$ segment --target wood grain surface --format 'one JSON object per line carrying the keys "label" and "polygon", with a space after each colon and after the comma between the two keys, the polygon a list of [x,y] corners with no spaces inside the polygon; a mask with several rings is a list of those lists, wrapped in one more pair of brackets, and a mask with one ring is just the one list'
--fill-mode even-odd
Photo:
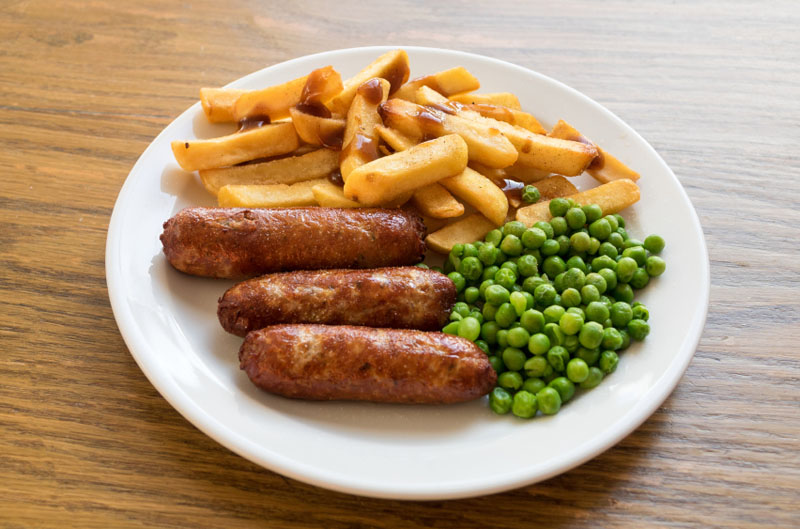
{"label": "wood grain surface", "polygon": [[[76,1],[7,1],[0,3],[0,425],[0,527],[348,528],[577,527],[800,527],[800,235],[800,154],[800,8],[796,2],[485,2],[124,2]],[[145,379],[122,341],[110,309],[104,276],[104,251],[107,226],[118,191],[138,156],[162,128],[194,102],[200,85],[221,85],[267,65],[322,50],[376,44],[422,45],[466,50],[511,61],[559,79],[608,107],[648,139],[677,174],[699,213],[709,247],[712,279],[710,313],[696,356],[675,392],[649,420],[614,448],[572,471],[539,484],[493,496],[454,501],[410,502],[367,499],[326,491],[266,471],[223,448],[182,419]]]}

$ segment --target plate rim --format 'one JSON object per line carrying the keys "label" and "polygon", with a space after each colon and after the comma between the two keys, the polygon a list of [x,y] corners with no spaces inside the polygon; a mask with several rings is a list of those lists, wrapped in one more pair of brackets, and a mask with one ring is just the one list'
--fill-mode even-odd
{"label": "plate rim", "polygon": [[162,138],[168,135],[177,122],[189,118],[199,110],[200,103],[196,102],[172,120],[150,143],[130,170],[116,197],[107,232],[105,257],[106,283],[113,314],[123,340],[131,355],[148,380],[166,401],[196,428],[233,452],[267,469],[299,481],[335,491],[377,498],[411,500],[438,500],[474,497],[510,490],[545,480],[570,470],[601,454],[629,435],[650,417],[674,390],[695,354],[707,319],[710,294],[710,263],[703,229],[694,206],[684,188],[669,166],[647,140],[614,113],[581,92],[555,79],[531,69],[494,57],[452,49],[416,46],[366,46],[323,51],[275,63],[238,78],[224,86],[240,84],[272,68],[310,59],[356,52],[373,51],[379,54],[397,48],[425,53],[441,53],[486,61],[532,75],[552,84],[589,104],[642,142],[678,187],[679,192],[691,209],[690,223],[694,226],[701,252],[702,269],[699,278],[703,286],[701,294],[702,316],[694,320],[673,360],[660,378],[667,380],[651,390],[656,392],[643,407],[636,405],[609,428],[574,450],[549,462],[546,471],[531,475],[522,470],[497,476],[489,483],[479,479],[437,482],[435,490],[424,484],[416,491],[393,487],[388,482],[380,489],[359,484],[357,480],[308,465],[268,449],[269,457],[265,457],[264,447],[222,424],[199,405],[168,377],[145,362],[140,349],[147,349],[131,311],[126,307],[122,290],[116,287],[123,278],[114,252],[120,248],[121,225],[127,205],[119,200],[131,191],[133,176],[151,155]]}

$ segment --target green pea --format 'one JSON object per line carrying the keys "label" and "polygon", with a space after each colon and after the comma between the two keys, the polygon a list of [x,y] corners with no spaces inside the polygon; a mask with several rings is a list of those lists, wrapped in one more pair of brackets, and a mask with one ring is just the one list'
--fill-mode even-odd
{"label": "green pea", "polygon": [[598,292],[598,294],[602,294],[606,291],[607,287],[607,283],[604,277],[600,274],[596,272],[592,272],[586,275],[586,285],[590,285],[594,287]]}
{"label": "green pea", "polygon": [[502,328],[497,331],[496,336],[498,349],[503,350],[508,347],[507,338],[508,330]]}
{"label": "green pea", "polygon": [[650,277],[646,272],[645,268],[639,267],[635,272],[629,283],[632,288],[637,289],[641,289],[645,287],[649,283]]}
{"label": "green pea", "polygon": [[587,319],[590,321],[601,323],[608,319],[610,312],[606,305],[598,300],[590,303],[587,306],[585,311]]}
{"label": "green pea", "polygon": [[585,276],[584,272],[577,268],[570,268],[566,273],[564,277],[564,287],[579,290],[584,286],[585,282]]}
{"label": "green pea", "polygon": [[614,326],[618,328],[625,328],[627,325],[633,317],[633,312],[629,303],[621,301],[618,301],[612,305],[610,312],[610,317]]}
{"label": "green pea", "polygon": [[619,228],[619,224],[615,216],[613,215],[608,215],[604,217],[605,219],[609,224],[611,228],[611,233],[615,232]]}
{"label": "green pea", "polygon": [[525,278],[538,274],[538,264],[537,260],[534,256],[530,255],[524,255],[519,258],[517,265],[519,274],[518,275]]}
{"label": "green pea", "polygon": [[661,257],[655,256],[651,256],[646,259],[645,269],[650,277],[655,277],[659,276],[664,273],[666,267],[666,263]]}
{"label": "green pea", "polygon": [[515,391],[521,387],[523,382],[522,376],[518,372],[514,371],[507,371],[499,375],[497,379],[497,384],[501,387],[507,390]]}
{"label": "green pea", "polygon": [[515,348],[522,348],[527,346],[529,341],[530,335],[522,326],[510,329],[507,336],[508,345]]}
{"label": "green pea", "polygon": [[577,289],[573,288],[566,288],[561,294],[561,304],[565,307],[572,307],[577,306],[581,304],[581,294]]}
{"label": "green pea", "polygon": [[602,348],[608,350],[617,350],[621,348],[623,340],[619,330],[613,327],[604,328],[603,334],[603,338],[601,344]]}
{"label": "green pea", "polygon": [[602,322],[604,329],[610,328],[613,327],[613,324],[610,318],[609,318]]}
{"label": "green pea", "polygon": [[560,246],[559,242],[554,239],[547,239],[543,244],[540,251],[543,256],[549,256],[556,255],[560,250]]}
{"label": "green pea", "polygon": [[570,239],[565,235],[558,235],[555,240],[559,243],[559,248],[558,255],[562,256],[566,256],[569,252],[570,248]]}
{"label": "green pea", "polygon": [[616,272],[609,268],[604,268],[597,271],[597,274],[601,276],[606,282],[606,287],[605,291],[609,291],[614,289],[617,285],[617,279]]}
{"label": "green pea", "polygon": [[547,353],[547,359],[549,364],[553,367],[554,371],[561,373],[566,369],[566,365],[569,360],[569,354],[563,346],[553,346]]}
{"label": "green pea", "polygon": [[452,311],[459,314],[463,317],[468,316],[471,311],[468,303],[464,302],[458,302],[453,305]]}
{"label": "green pea", "polygon": [[631,338],[627,330],[628,329],[619,329],[620,334],[622,337],[622,344],[620,348],[617,350],[623,350],[629,347],[630,346]]}
{"label": "green pea", "polygon": [[564,283],[565,275],[566,277],[566,272],[561,272],[563,273],[558,274],[553,281],[553,285],[557,292],[562,292],[566,287]]}
{"label": "green pea", "polygon": [[615,217],[618,223],[619,227],[624,229],[626,224],[625,220],[620,214],[616,213],[613,216]]}
{"label": "green pea", "polygon": [[555,389],[559,393],[562,403],[568,402],[575,394],[575,384],[566,377],[561,376],[556,378],[549,382],[548,387]]}
{"label": "green pea", "polygon": [[577,352],[580,346],[579,340],[577,334],[575,335],[569,335],[565,336],[563,347],[572,355]]}
{"label": "green pea", "polygon": [[498,311],[498,306],[487,302],[484,305],[481,312],[484,317],[485,321],[494,321],[496,317],[497,309]]}
{"label": "green pea", "polygon": [[501,328],[508,328],[517,318],[516,312],[514,308],[510,303],[507,302],[500,305],[497,310],[495,314],[495,320]]}
{"label": "green pea", "polygon": [[546,307],[552,305],[555,300],[557,293],[554,287],[550,284],[545,283],[537,286],[534,291],[534,296],[537,306]]}
{"label": "green pea", "polygon": [[484,323],[485,319],[478,308],[474,308],[470,313],[469,317],[471,317],[477,320],[481,325]]}
{"label": "green pea", "polygon": [[489,355],[490,353],[490,348],[488,344],[483,340],[479,339],[474,342],[485,354]]}
{"label": "green pea", "polygon": [[610,244],[614,245],[614,246],[618,251],[623,248],[624,244],[624,240],[622,236],[616,230],[610,234],[607,240]]}
{"label": "green pea", "polygon": [[589,366],[582,358],[572,358],[567,365],[566,372],[567,378],[574,383],[581,383],[588,378],[589,372]]}
{"label": "green pea", "polygon": [[634,274],[638,268],[638,265],[634,259],[628,256],[623,256],[617,263],[617,277],[619,282],[624,283],[630,282]]}
{"label": "green pea", "polygon": [[448,276],[454,284],[457,292],[463,291],[466,286],[466,281],[463,275],[458,272],[449,272]]}
{"label": "green pea", "polygon": [[495,284],[487,287],[484,293],[484,297],[487,302],[499,307],[501,305],[509,301],[510,297],[509,290],[503,286],[498,284]]}
{"label": "green pea", "polygon": [[571,230],[577,230],[581,228],[586,224],[587,218],[586,214],[583,209],[578,207],[575,207],[568,210],[565,215],[566,222]]}
{"label": "green pea", "polygon": [[500,387],[495,387],[489,397],[489,403],[491,410],[500,415],[506,414],[511,410],[512,404],[512,397],[506,390]]}
{"label": "green pea", "polygon": [[650,329],[649,324],[645,321],[641,319],[634,319],[629,322],[627,326],[627,330],[631,338],[635,340],[640,341],[644,340],[649,333]]}
{"label": "green pea", "polygon": [[543,330],[545,323],[544,317],[542,313],[533,309],[527,309],[520,317],[520,325],[532,334]]}
{"label": "green pea", "polygon": [[527,301],[525,297],[522,292],[512,292],[509,297],[509,301],[514,309],[517,316],[521,316],[527,307]]}
{"label": "green pea", "polygon": [[533,226],[533,228],[537,228],[543,231],[548,239],[553,239],[554,235],[552,227],[549,222],[545,221],[537,221]]}
{"label": "green pea", "polygon": [[549,205],[549,209],[552,217],[559,216],[564,216],[569,208],[569,202],[565,199],[561,197],[550,200]]}
{"label": "green pea", "polygon": [[479,321],[472,317],[465,317],[459,324],[458,331],[458,336],[465,338],[471,341],[477,340],[480,335],[481,326]]}
{"label": "green pea", "polygon": [[518,221],[510,221],[505,224],[502,228],[503,234],[504,236],[513,235],[517,237],[521,237],[522,233],[526,230],[526,226],[522,222]]}
{"label": "green pea", "polygon": [[641,319],[645,321],[649,321],[649,311],[645,305],[641,304],[635,304],[632,308],[632,315],[633,319]]}
{"label": "green pea", "polygon": [[535,300],[533,296],[530,292],[523,290],[521,290],[521,292],[524,297],[526,301],[526,310],[533,308],[535,305]]}
{"label": "green pea", "polygon": [[575,335],[578,333],[584,323],[584,319],[578,314],[566,312],[561,317],[559,321],[559,326],[566,336]]}
{"label": "green pea", "polygon": [[576,353],[576,357],[581,359],[585,361],[587,365],[592,366],[597,364],[599,358],[600,352],[598,348],[594,348],[590,349],[584,347],[580,347]]}
{"label": "green pea", "polygon": [[590,367],[588,377],[581,383],[578,385],[583,389],[590,389],[595,387],[600,384],[604,376],[603,371],[597,367]]}
{"label": "green pea", "polygon": [[603,336],[603,326],[599,323],[590,320],[583,325],[579,333],[579,340],[582,346],[591,349],[596,348],[601,344]]}
{"label": "green pea", "polygon": [[605,255],[613,259],[616,259],[618,255],[618,251],[616,247],[612,244],[608,242],[603,242],[600,246],[599,251],[598,249],[600,255]]}
{"label": "green pea", "polygon": [[590,223],[595,221],[599,219],[603,216],[602,210],[599,205],[595,204],[590,204],[582,207],[583,210],[586,216],[586,222]]}
{"label": "green pea", "polygon": [[549,364],[544,356],[534,356],[534,357],[527,359],[524,364],[524,369],[528,377],[540,378],[545,376],[549,373],[552,373],[552,368]]}
{"label": "green pea", "polygon": [[503,234],[501,230],[497,229],[493,229],[486,235],[484,239],[486,243],[492,243],[495,247],[499,245],[502,240]]}
{"label": "green pea", "polygon": [[[621,227],[616,230],[622,237],[624,241],[628,240],[629,236],[627,232],[624,227]],[[625,247],[623,242],[623,248]]]}
{"label": "green pea", "polygon": [[497,256],[495,252],[496,248],[494,244],[490,243],[485,243],[478,251],[478,258],[484,266],[490,266],[494,264]]}
{"label": "green pea", "polygon": [[522,196],[523,201],[529,204],[534,203],[539,201],[541,197],[539,190],[534,186],[530,185],[526,185],[523,189]]}
{"label": "green pea", "polygon": [[627,237],[624,244],[624,248],[641,247],[643,246],[643,242],[637,239]]}
{"label": "green pea", "polygon": [[532,354],[537,355],[543,355],[547,353],[551,346],[549,338],[545,334],[541,333],[537,333],[530,336],[528,343],[528,349]]}
{"label": "green pea", "polygon": [[518,371],[523,368],[526,361],[526,355],[522,350],[509,346],[504,349],[502,353],[502,358],[505,365],[510,371]]}
{"label": "green pea", "polygon": [[500,329],[499,325],[494,321],[487,321],[482,324],[481,329],[481,338],[489,344],[493,345],[497,344],[497,333]]}
{"label": "green pea", "polygon": [[564,217],[557,216],[550,219],[550,223],[553,229],[554,236],[558,236],[567,233],[568,229],[568,224]]}
{"label": "green pea", "polygon": [[610,350],[606,350],[601,353],[599,361],[599,367],[605,374],[609,374],[613,373],[616,369],[618,364],[619,358],[616,352]]}
{"label": "green pea", "polygon": [[600,294],[598,290],[595,286],[591,285],[586,285],[580,290],[581,295],[582,303],[586,304],[600,300]]}
{"label": "green pea", "polygon": [[597,254],[598,251],[601,244],[600,240],[594,237],[590,237],[590,245],[588,250],[587,251],[588,254],[593,255]]}
{"label": "green pea", "polygon": [[547,240],[547,236],[545,232],[539,228],[534,227],[526,230],[522,235],[521,240],[524,247],[530,249],[537,249],[541,247],[543,243]]}
{"label": "green pea", "polygon": [[512,234],[507,234],[503,239],[500,245],[502,252],[508,255],[513,256],[517,256],[522,254],[523,248],[521,240],[517,236]]}
{"label": "green pea", "polygon": [[603,269],[611,269],[612,271],[616,271],[618,267],[618,263],[613,259],[607,256],[598,256],[591,261],[592,270],[598,272]]}
{"label": "green pea", "polygon": [[537,399],[535,395],[525,390],[516,392],[513,398],[512,408],[512,412],[515,416],[526,419],[534,417],[537,413],[538,405]]}
{"label": "green pea", "polygon": [[449,255],[452,256],[456,257],[460,257],[463,255],[464,251],[464,247],[465,245],[461,243],[457,243],[452,247],[450,252]]}
{"label": "green pea", "polygon": [[595,221],[589,225],[589,232],[591,236],[596,238],[601,241],[606,240],[609,236],[612,230],[610,224],[604,217]]}
{"label": "green pea", "polygon": [[523,291],[533,294],[535,290],[534,289],[540,285],[548,283],[546,280],[540,277],[535,276],[531,276],[524,279],[522,286]]}
{"label": "green pea", "polygon": [[539,378],[527,378],[523,383],[522,390],[535,394],[546,386],[545,382]]}
{"label": "green pea", "polygon": [[442,331],[444,333],[458,336],[458,332],[460,321],[452,321],[443,328]]}
{"label": "green pea", "polygon": [[590,247],[591,239],[588,233],[579,231],[572,234],[570,238],[570,243],[573,249],[579,252],[586,252]]}
{"label": "green pea", "polygon": [[483,266],[480,260],[476,257],[469,256],[463,259],[458,270],[466,280],[474,281],[479,279],[483,271]]}
{"label": "green pea", "polygon": [[622,256],[625,257],[633,258],[636,262],[638,266],[643,266],[646,264],[647,254],[646,250],[641,246],[633,246],[635,247],[630,247],[623,250]]}
{"label": "green pea", "polygon": [[558,324],[554,323],[546,323],[544,329],[544,333],[549,339],[552,346],[560,346],[564,344],[565,339],[566,335],[564,333],[560,328]]}
{"label": "green pea", "polygon": [[551,387],[545,387],[536,394],[538,405],[543,414],[549,415],[553,415],[557,413],[561,406],[561,397],[557,390]]}
{"label": "green pea", "polygon": [[618,284],[614,290],[613,295],[616,300],[628,302],[629,303],[633,301],[634,296],[632,287],[628,284]]}
{"label": "green pea", "polygon": [[492,367],[498,374],[504,371],[505,367],[500,357],[496,355],[490,355],[488,359]]}
{"label": "green pea", "polygon": [[480,296],[480,292],[478,288],[470,286],[466,288],[464,292],[465,297],[465,301],[472,304],[479,300]]}
{"label": "green pea", "polygon": [[551,305],[542,311],[545,319],[545,323],[551,323],[558,322],[565,311],[564,307],[557,305]]}
{"label": "green pea", "polygon": [[644,239],[644,248],[649,251],[656,254],[660,253],[664,249],[665,245],[664,239],[657,235],[650,235]]}
{"label": "green pea", "polygon": [[494,281],[499,285],[504,287],[510,290],[516,282],[517,277],[513,270],[509,268],[500,268],[496,273],[494,277]]}
{"label": "green pea", "polygon": [[486,279],[482,281],[478,288],[480,297],[485,300],[485,298],[486,294],[485,293],[488,288],[489,287],[496,284],[493,278],[493,276],[492,278]]}
{"label": "green pea", "polygon": [[474,244],[468,243],[464,244],[463,253],[461,257],[463,258],[470,257],[477,257],[478,253],[478,249]]}

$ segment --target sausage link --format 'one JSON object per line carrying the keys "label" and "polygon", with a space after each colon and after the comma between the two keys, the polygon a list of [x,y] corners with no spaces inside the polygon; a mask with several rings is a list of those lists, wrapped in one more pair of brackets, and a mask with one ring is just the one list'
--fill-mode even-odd
{"label": "sausage link", "polygon": [[391,328],[407,328],[425,330],[439,330],[446,323],[451,309],[456,299],[456,287],[449,278],[438,272],[412,266],[364,270],[341,270],[298,271],[266,275],[234,285],[218,300],[218,319],[225,331],[242,336],[253,330],[280,323],[316,323],[334,325],[354,325]]}
{"label": "sausage link", "polygon": [[239,279],[288,270],[302,270],[344,268],[367,268],[408,265],[420,262],[425,252],[425,226],[416,214],[396,209],[287,208],[263,209],[231,208],[196,208],[185,208],[165,223],[161,239],[167,259],[177,269],[189,274],[209,277]]}
{"label": "sausage link", "polygon": [[463,338],[441,333],[428,333],[414,330],[382,329],[352,326],[334,326],[299,324],[271,326],[248,334],[239,352],[240,366],[255,385],[269,392],[292,398],[319,400],[356,400],[398,403],[453,403],[471,400],[487,394],[496,383],[496,374],[487,357],[475,344]]}

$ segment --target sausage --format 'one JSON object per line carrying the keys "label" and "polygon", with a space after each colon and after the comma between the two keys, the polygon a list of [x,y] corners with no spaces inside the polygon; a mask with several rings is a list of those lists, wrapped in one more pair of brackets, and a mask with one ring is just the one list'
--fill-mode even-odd
{"label": "sausage", "polygon": [[240,366],[255,385],[269,392],[292,398],[319,400],[356,400],[395,403],[454,403],[476,399],[488,393],[496,383],[496,374],[483,351],[467,339],[438,332],[431,333],[413,330],[383,329],[353,326],[330,326],[310,324],[287,324],[267,327],[248,334],[239,352]]}
{"label": "sausage", "polygon": [[411,266],[365,270],[335,270],[301,271],[272,274],[248,280],[233,286],[218,300],[218,319],[225,330],[242,337],[250,331],[281,323],[316,323],[334,325],[355,325],[392,328],[407,328],[425,330],[439,330],[445,325],[457,295],[455,285],[448,277],[436,271]]}
{"label": "sausage", "polygon": [[302,208],[251,209],[243,208],[196,208],[184,209],[166,222],[161,238],[165,255],[173,267],[188,274],[219,278],[241,279],[280,271],[301,269],[364,268],[409,265],[421,261],[425,251],[425,226],[416,214],[396,209],[345,209],[312,207]]}

